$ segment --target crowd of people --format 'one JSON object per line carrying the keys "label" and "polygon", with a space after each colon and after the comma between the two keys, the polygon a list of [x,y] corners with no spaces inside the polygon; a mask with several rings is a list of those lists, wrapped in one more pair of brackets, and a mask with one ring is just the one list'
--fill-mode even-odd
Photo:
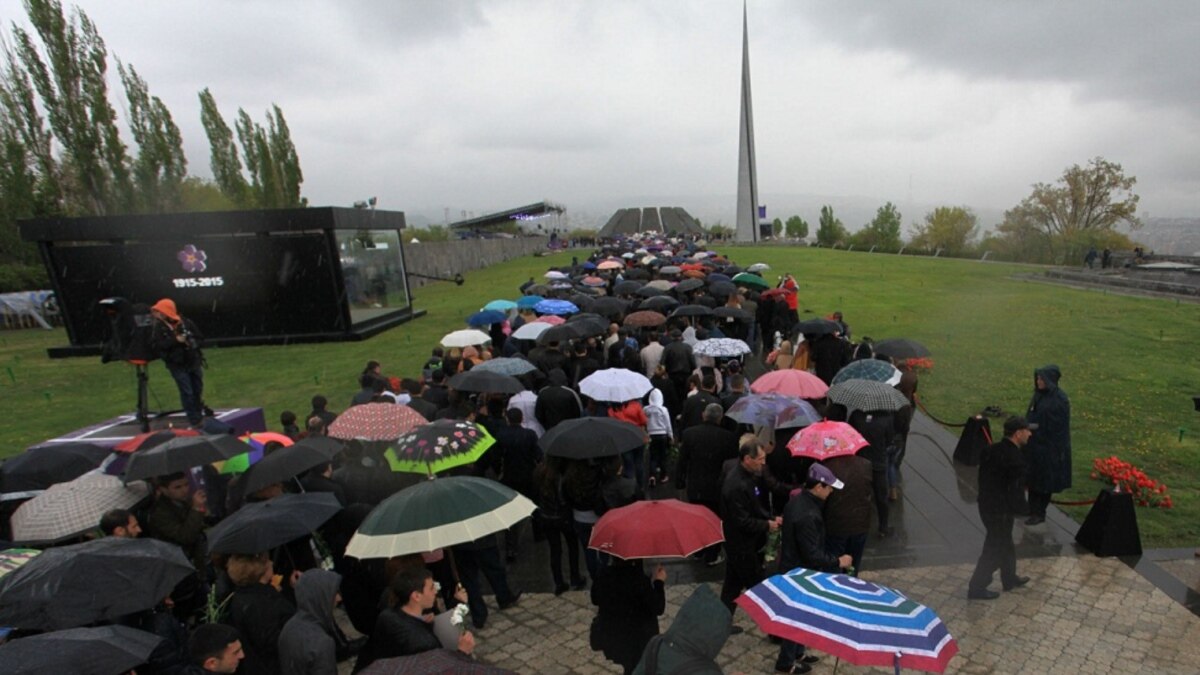
{"label": "crowd of people", "polygon": [[[590,633],[592,648],[630,672],[720,672],[714,661],[727,636],[741,631],[731,622],[735,598],[770,574],[798,567],[858,573],[872,528],[880,539],[891,535],[888,504],[899,497],[899,475],[917,391],[916,371],[902,363],[896,387],[911,404],[899,410],[851,410],[817,397],[807,400],[825,419],[846,421],[867,441],[859,452],[818,462],[791,454],[786,445],[796,429],[741,423],[728,413],[750,393],[751,372],[762,369],[810,371],[826,384],[853,361],[877,358],[867,337],[855,344],[841,312],[832,313],[818,329],[800,319],[797,281],[788,273],[768,282],[765,264],[744,269],[690,241],[623,240],[520,286],[521,299],[474,323],[485,338],[471,345],[433,347],[420,372],[392,376],[380,361],[367,361],[346,408],[371,403],[404,404],[428,421],[448,419],[477,423],[496,441],[475,463],[446,472],[492,477],[538,505],[531,524],[440,550],[388,559],[357,559],[344,554],[352,534],[375,505],[425,477],[392,472],[384,455],[387,445],[349,441],[337,460],[249,493],[211,467],[157,477],[150,506],[107,513],[99,525],[107,537],[151,537],[180,546],[197,569],[154,609],[124,620],[164,638],[144,672],[335,673],[339,660],[356,659],[355,673],[380,660],[443,648],[432,616],[465,603],[471,628],[485,629],[492,606],[502,612],[520,603],[523,592],[510,587],[506,567],[544,540],[555,594],[587,590],[598,611]],[[665,610],[665,570],[602,554],[588,545],[594,525],[605,513],[643,499],[677,494],[721,518],[725,542],[698,552],[691,565],[725,566],[719,601],[726,611],[713,615],[716,599],[704,588],[687,601],[668,635],[659,637],[659,618]],[[296,491],[332,493],[344,508],[319,532],[268,552],[211,555],[206,549],[205,530],[242,507]],[[565,421],[592,416],[613,418],[640,428],[646,443],[617,457],[570,459],[543,455],[538,439]],[[1006,589],[1026,583],[1001,540],[1012,519],[987,515],[988,541],[969,595],[984,598],[993,571],[1000,568]],[[519,361],[520,393],[471,392],[452,387],[455,376],[503,359]],[[627,369],[649,380],[645,394],[618,401],[588,397],[580,383],[606,369]],[[339,416],[319,394],[303,416],[283,411],[279,427],[292,440],[327,435]],[[990,491],[1011,492],[1048,452],[1031,459],[1006,451],[1000,460],[987,459]],[[806,673],[817,659],[797,643],[781,642],[776,671]],[[1032,524],[1044,518],[1049,494],[1064,489],[1059,472],[1053,480],[1034,481]],[[1065,395],[1049,393],[1034,400],[1038,416],[1064,416]],[[1013,422],[1005,435],[1017,448],[1025,444],[1033,424]],[[471,657],[477,638],[465,629],[450,650]],[[333,617],[339,604],[361,639],[349,639]],[[739,340],[745,348],[714,355],[705,345]],[[1058,383],[1058,369],[1038,370],[1039,386]],[[674,633],[709,635],[705,641],[667,640]],[[180,320],[173,306],[156,306],[164,321]],[[201,403],[198,383],[189,405],[189,418]],[[264,453],[287,452],[282,444],[268,443]],[[485,601],[485,581],[495,604]]]}

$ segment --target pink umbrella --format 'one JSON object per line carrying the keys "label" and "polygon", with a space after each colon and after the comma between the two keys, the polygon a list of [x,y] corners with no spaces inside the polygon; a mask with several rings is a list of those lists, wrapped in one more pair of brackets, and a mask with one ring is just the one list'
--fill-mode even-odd
{"label": "pink umbrella", "polygon": [[786,445],[792,455],[813,458],[819,462],[833,457],[856,454],[858,450],[870,444],[854,428],[844,422],[822,421],[799,430]]}
{"label": "pink umbrella", "polygon": [[818,377],[806,371],[793,369],[785,369],[771,372],[763,375],[752,383],[751,388],[752,393],[774,393],[806,399],[823,398],[828,390],[828,386]]}
{"label": "pink umbrella", "polygon": [[597,269],[602,270],[622,269],[624,266],[623,262],[617,260],[613,260],[604,260],[597,265]]}
{"label": "pink umbrella", "polygon": [[551,325],[558,325],[565,322],[565,318],[561,316],[551,315],[545,315],[533,320],[531,323],[538,323],[536,322],[545,323]]}
{"label": "pink umbrella", "polygon": [[582,279],[582,284],[589,286],[598,287],[607,285],[608,282],[604,279],[599,277],[593,276],[587,276]]}

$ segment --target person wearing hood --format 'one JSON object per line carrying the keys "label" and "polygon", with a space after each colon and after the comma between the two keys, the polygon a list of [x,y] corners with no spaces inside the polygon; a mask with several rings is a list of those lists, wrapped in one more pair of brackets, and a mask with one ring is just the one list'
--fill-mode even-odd
{"label": "person wearing hood", "polygon": [[337,630],[334,617],[334,608],[341,601],[340,591],[341,576],[333,572],[321,569],[314,569],[303,574],[296,584],[295,591],[297,611],[281,630],[278,642],[281,671],[290,675],[337,675],[336,640]]}
{"label": "person wearing hood", "polygon": [[559,423],[566,420],[579,418],[582,414],[582,407],[578,395],[571,389],[565,372],[558,367],[547,372],[549,384],[540,391],[535,406],[535,417],[547,432]]}
{"label": "person wearing hood", "polygon": [[1053,494],[1072,487],[1070,420],[1070,404],[1068,396],[1059,386],[1061,371],[1057,365],[1048,365],[1035,370],[1035,389],[1026,414],[1027,421],[1038,429],[1024,448],[1028,470],[1030,516],[1026,522],[1029,526],[1045,522],[1046,510]]}
{"label": "person wearing hood", "polygon": [[633,675],[720,675],[724,672],[715,661],[731,633],[732,616],[707,584],[700,584],[682,605],[670,627],[664,634],[651,638],[644,651],[641,660],[633,671]]}
{"label": "person wearing hood", "polygon": [[670,479],[667,464],[672,435],[672,429],[669,410],[664,406],[664,394],[659,388],[651,389],[648,399],[648,404],[644,409],[647,419],[647,432],[650,438],[649,455],[649,486],[653,487],[659,482],[665,483]]}

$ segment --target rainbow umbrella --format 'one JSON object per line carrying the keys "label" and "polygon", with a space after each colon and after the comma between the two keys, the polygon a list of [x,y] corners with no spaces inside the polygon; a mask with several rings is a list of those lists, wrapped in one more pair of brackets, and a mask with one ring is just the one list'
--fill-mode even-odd
{"label": "rainbow umbrella", "polygon": [[238,438],[252,448],[248,452],[242,453],[220,463],[214,464],[222,474],[243,473],[263,458],[266,444],[270,442],[277,442],[286,447],[292,445],[294,441],[286,435],[274,432],[257,432],[244,435]]}

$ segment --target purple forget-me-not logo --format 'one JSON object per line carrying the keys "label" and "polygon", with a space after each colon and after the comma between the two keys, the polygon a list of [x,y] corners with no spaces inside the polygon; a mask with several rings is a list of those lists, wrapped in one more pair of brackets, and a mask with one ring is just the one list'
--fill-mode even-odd
{"label": "purple forget-me-not logo", "polygon": [[207,257],[204,251],[191,244],[187,244],[182,250],[177,253],[177,258],[185,271],[192,274],[206,272],[206,261]]}

